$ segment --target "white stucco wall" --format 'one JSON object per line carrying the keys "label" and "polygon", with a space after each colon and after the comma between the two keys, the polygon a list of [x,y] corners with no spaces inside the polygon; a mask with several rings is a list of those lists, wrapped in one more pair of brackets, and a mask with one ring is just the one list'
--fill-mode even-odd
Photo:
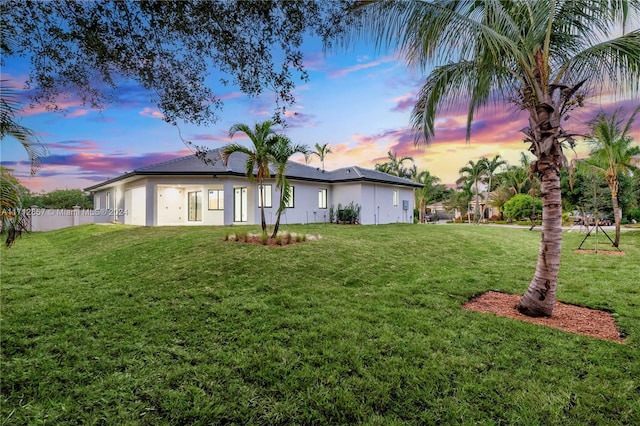
{"label": "white stucco wall", "polygon": [[137,186],[139,187],[129,188],[125,190],[125,196],[124,223],[134,225],[146,225],[146,186]]}
{"label": "white stucco wall", "polygon": [[[169,177],[146,177],[115,185],[94,194],[94,202],[98,207],[95,222],[114,222],[152,226],[181,226],[255,224],[260,224],[259,192],[255,184],[242,177],[209,177],[195,176]],[[414,198],[412,189],[398,186],[365,182],[335,184],[290,180],[294,190],[294,206],[285,210],[281,218],[281,224],[329,222],[329,213],[332,206],[336,210],[339,203],[344,206],[352,202],[361,205],[360,224],[379,224],[399,222],[410,222],[413,214]],[[247,222],[234,222],[234,188],[247,188]],[[275,224],[280,196],[274,180],[270,179],[265,183],[271,185],[272,207],[265,207],[265,218],[268,225]],[[188,221],[188,192],[201,192],[201,221]],[[209,210],[209,189],[224,190],[224,210]],[[321,189],[327,189],[327,208],[319,208],[318,195]],[[393,206],[393,190],[399,191],[398,206]],[[111,200],[110,208],[106,206],[107,191]],[[403,201],[407,201],[408,208],[403,210]]]}

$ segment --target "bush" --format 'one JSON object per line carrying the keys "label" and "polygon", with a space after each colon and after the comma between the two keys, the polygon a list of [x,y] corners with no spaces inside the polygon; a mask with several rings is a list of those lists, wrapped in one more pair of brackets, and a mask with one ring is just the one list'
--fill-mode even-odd
{"label": "bush", "polygon": [[504,212],[507,217],[516,220],[526,219],[534,216],[533,206],[535,201],[536,212],[535,210],[535,215],[541,214],[542,210],[542,201],[539,199],[535,199],[529,195],[523,194],[518,194],[505,203],[504,208]]}
{"label": "bush", "polygon": [[337,221],[339,222],[352,224],[359,223],[359,217],[361,209],[360,205],[352,202],[342,208],[341,204],[338,204],[338,208]]}
{"label": "bush", "polygon": [[636,209],[634,209],[629,211],[627,215],[626,215],[629,222],[633,222],[635,220],[636,223],[640,222],[640,208]]}

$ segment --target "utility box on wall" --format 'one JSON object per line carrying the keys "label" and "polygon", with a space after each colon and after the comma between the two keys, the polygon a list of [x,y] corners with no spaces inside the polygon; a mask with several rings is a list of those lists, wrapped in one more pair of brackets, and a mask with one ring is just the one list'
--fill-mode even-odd
{"label": "utility box on wall", "polygon": [[408,210],[409,208],[409,201],[407,200],[403,200],[402,202],[403,210]]}

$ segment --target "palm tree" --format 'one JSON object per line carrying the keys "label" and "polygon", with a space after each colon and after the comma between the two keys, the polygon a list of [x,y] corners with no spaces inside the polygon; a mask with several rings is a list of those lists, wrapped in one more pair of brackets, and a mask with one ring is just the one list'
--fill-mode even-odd
{"label": "palm tree", "polygon": [[496,190],[492,191],[489,197],[489,204],[494,207],[498,209],[500,213],[500,218],[503,219],[504,215],[504,206],[514,195],[508,187],[504,185],[500,185]]}
{"label": "palm tree", "polygon": [[486,158],[481,159],[485,162],[485,176],[488,182],[487,193],[491,193],[493,191],[492,182],[494,176],[497,170],[504,165],[508,163],[500,156],[502,155],[497,154],[490,160]]}
{"label": "palm tree", "polygon": [[640,105],[633,112],[625,125],[621,128],[622,121],[618,119],[619,110],[615,111],[609,118],[602,112],[591,124],[591,134],[588,139],[592,149],[589,157],[586,161],[587,165],[604,177],[611,191],[611,197],[613,208],[615,224],[615,233],[614,246],[618,248],[620,239],[620,224],[621,216],[618,201],[619,183],[618,176],[639,171],[637,167],[632,163],[634,156],[640,155],[640,147],[633,144],[633,140],[629,133],[636,114],[640,111]]}
{"label": "palm tree", "polygon": [[2,141],[7,137],[12,137],[22,144],[28,155],[31,165],[31,174],[34,175],[39,167],[41,161],[48,153],[46,146],[42,144],[35,133],[31,130],[19,124],[15,118],[15,113],[21,108],[17,98],[16,92],[6,85],[6,80],[0,80],[0,141]]}
{"label": "palm tree", "polygon": [[[15,116],[20,107],[15,91],[6,85],[6,80],[0,80],[0,141],[4,141],[6,137],[15,139],[22,144],[29,158],[31,166],[31,175],[35,175],[40,165],[41,161],[48,153],[46,146],[40,141],[34,132],[18,123]],[[15,184],[8,176],[7,172],[3,169],[0,181],[1,231],[7,233],[6,245],[11,246],[24,229],[24,218],[22,210],[22,193],[19,189],[19,185]],[[6,35],[6,31],[2,31],[2,36]]]}
{"label": "palm tree", "polygon": [[434,199],[434,189],[440,181],[439,177],[432,175],[429,171],[425,170],[417,174],[415,181],[424,185],[423,187],[419,188],[415,191],[416,197],[416,204],[418,205],[419,217],[419,222],[424,222],[426,213],[426,206],[430,204]]}
{"label": "palm tree", "polygon": [[[431,70],[419,92],[411,121],[415,130],[429,143],[434,135],[437,111],[459,108],[459,101],[468,102],[467,139],[470,139],[472,123],[477,110],[503,96],[528,113],[527,127],[523,129],[530,150],[538,159],[531,165],[540,178],[543,207],[542,235],[536,270],[528,288],[518,304],[519,311],[529,316],[550,316],[553,311],[558,280],[562,234],[562,213],[560,172],[564,164],[563,145],[575,146],[574,136],[560,125],[571,110],[583,104],[584,98],[579,89],[595,95],[602,93],[605,85],[615,92],[626,95],[639,93],[640,85],[640,30],[629,18],[640,12],[640,2],[609,0],[483,0],[434,0],[405,2],[377,2],[363,4],[360,16],[364,24],[353,27],[359,35],[372,35],[378,45],[399,50],[405,57],[409,65],[422,70]],[[625,31],[627,22],[636,26],[630,31]],[[621,28],[623,33],[614,37],[614,31]]]}
{"label": "palm tree", "polygon": [[478,224],[480,223],[479,206],[479,183],[485,175],[486,170],[484,161],[480,160],[476,162],[470,159],[466,166],[462,167],[459,171],[461,175],[460,180],[472,182],[473,187],[475,190],[475,206],[474,219]]}
{"label": "palm tree", "polygon": [[8,234],[5,242],[6,246],[10,247],[26,228],[25,217],[23,213],[23,197],[25,192],[25,188],[21,186],[17,180],[13,175],[11,169],[0,166],[0,232]]}
{"label": "palm tree", "polygon": [[458,210],[462,213],[463,209],[466,210],[469,223],[470,223],[470,219],[469,204],[471,201],[473,196],[473,192],[472,188],[474,182],[462,179],[457,180],[457,186],[455,192],[453,192],[445,204],[448,210]]}
{"label": "palm tree", "polygon": [[326,170],[325,169],[325,159],[327,155],[332,153],[332,150],[330,148],[328,143],[321,145],[317,142],[315,145],[316,150],[311,153],[311,155],[317,155],[322,164],[322,171]]}
{"label": "palm tree", "polygon": [[292,145],[290,140],[283,136],[279,136],[274,144],[271,148],[271,161],[275,168],[276,187],[280,190],[280,200],[277,212],[277,217],[271,238],[275,238],[277,236],[282,212],[286,209],[290,199],[290,184],[285,174],[289,158],[297,153],[307,154],[308,150],[305,145]]}
{"label": "palm tree", "polygon": [[407,169],[404,165],[404,162],[409,161],[413,163],[414,161],[413,157],[409,156],[398,157],[397,154],[391,151],[388,151],[388,160],[384,163],[375,165],[375,169],[384,173],[385,173],[400,177],[410,178],[413,170],[417,171],[414,164],[411,169]]}
{"label": "palm tree", "polygon": [[257,183],[259,191],[261,214],[261,224],[263,233],[266,233],[266,222],[264,208],[264,190],[263,186],[266,179],[270,177],[269,164],[271,152],[272,148],[277,141],[279,137],[272,128],[276,124],[270,120],[264,122],[255,124],[254,129],[243,123],[239,123],[232,126],[229,131],[230,139],[238,132],[245,133],[249,138],[253,144],[253,148],[249,148],[242,145],[233,143],[229,144],[222,148],[221,157],[224,165],[227,166],[231,155],[237,152],[243,153],[247,155],[246,166],[246,175],[248,179]]}

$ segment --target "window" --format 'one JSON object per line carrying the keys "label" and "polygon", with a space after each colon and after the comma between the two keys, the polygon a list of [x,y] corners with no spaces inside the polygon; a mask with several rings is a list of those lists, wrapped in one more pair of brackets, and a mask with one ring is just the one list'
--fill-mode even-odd
{"label": "window", "polygon": [[393,193],[393,206],[398,206],[399,202],[399,192],[398,190],[394,190]]}
{"label": "window", "polygon": [[99,194],[95,194],[94,199],[94,209],[96,210],[100,210],[100,206],[101,194],[97,193]]}
{"label": "window", "polygon": [[247,187],[242,187],[240,188],[234,188],[234,222],[247,222]]}
{"label": "window", "polygon": [[209,190],[208,195],[208,210],[224,210],[224,191],[220,189],[215,189],[213,190]]}
{"label": "window", "polygon": [[110,192],[106,192],[106,203],[105,208],[107,209],[111,209],[111,192],[109,191]]}
{"label": "window", "polygon": [[259,186],[259,192],[261,189],[262,193],[262,197],[258,193],[258,207],[262,207],[262,202],[264,199],[264,207],[271,208],[272,206],[272,196],[271,185],[263,185]]}
{"label": "window", "polygon": [[202,208],[201,210],[202,203],[202,191],[198,191],[194,192],[188,192],[188,221],[202,221]]}
{"label": "window", "polygon": [[318,208],[325,209],[327,208],[327,189],[319,189],[318,196]]}
{"label": "window", "polygon": [[288,201],[286,205],[287,208],[294,208],[294,188],[295,187],[291,186],[289,188],[289,197]]}

